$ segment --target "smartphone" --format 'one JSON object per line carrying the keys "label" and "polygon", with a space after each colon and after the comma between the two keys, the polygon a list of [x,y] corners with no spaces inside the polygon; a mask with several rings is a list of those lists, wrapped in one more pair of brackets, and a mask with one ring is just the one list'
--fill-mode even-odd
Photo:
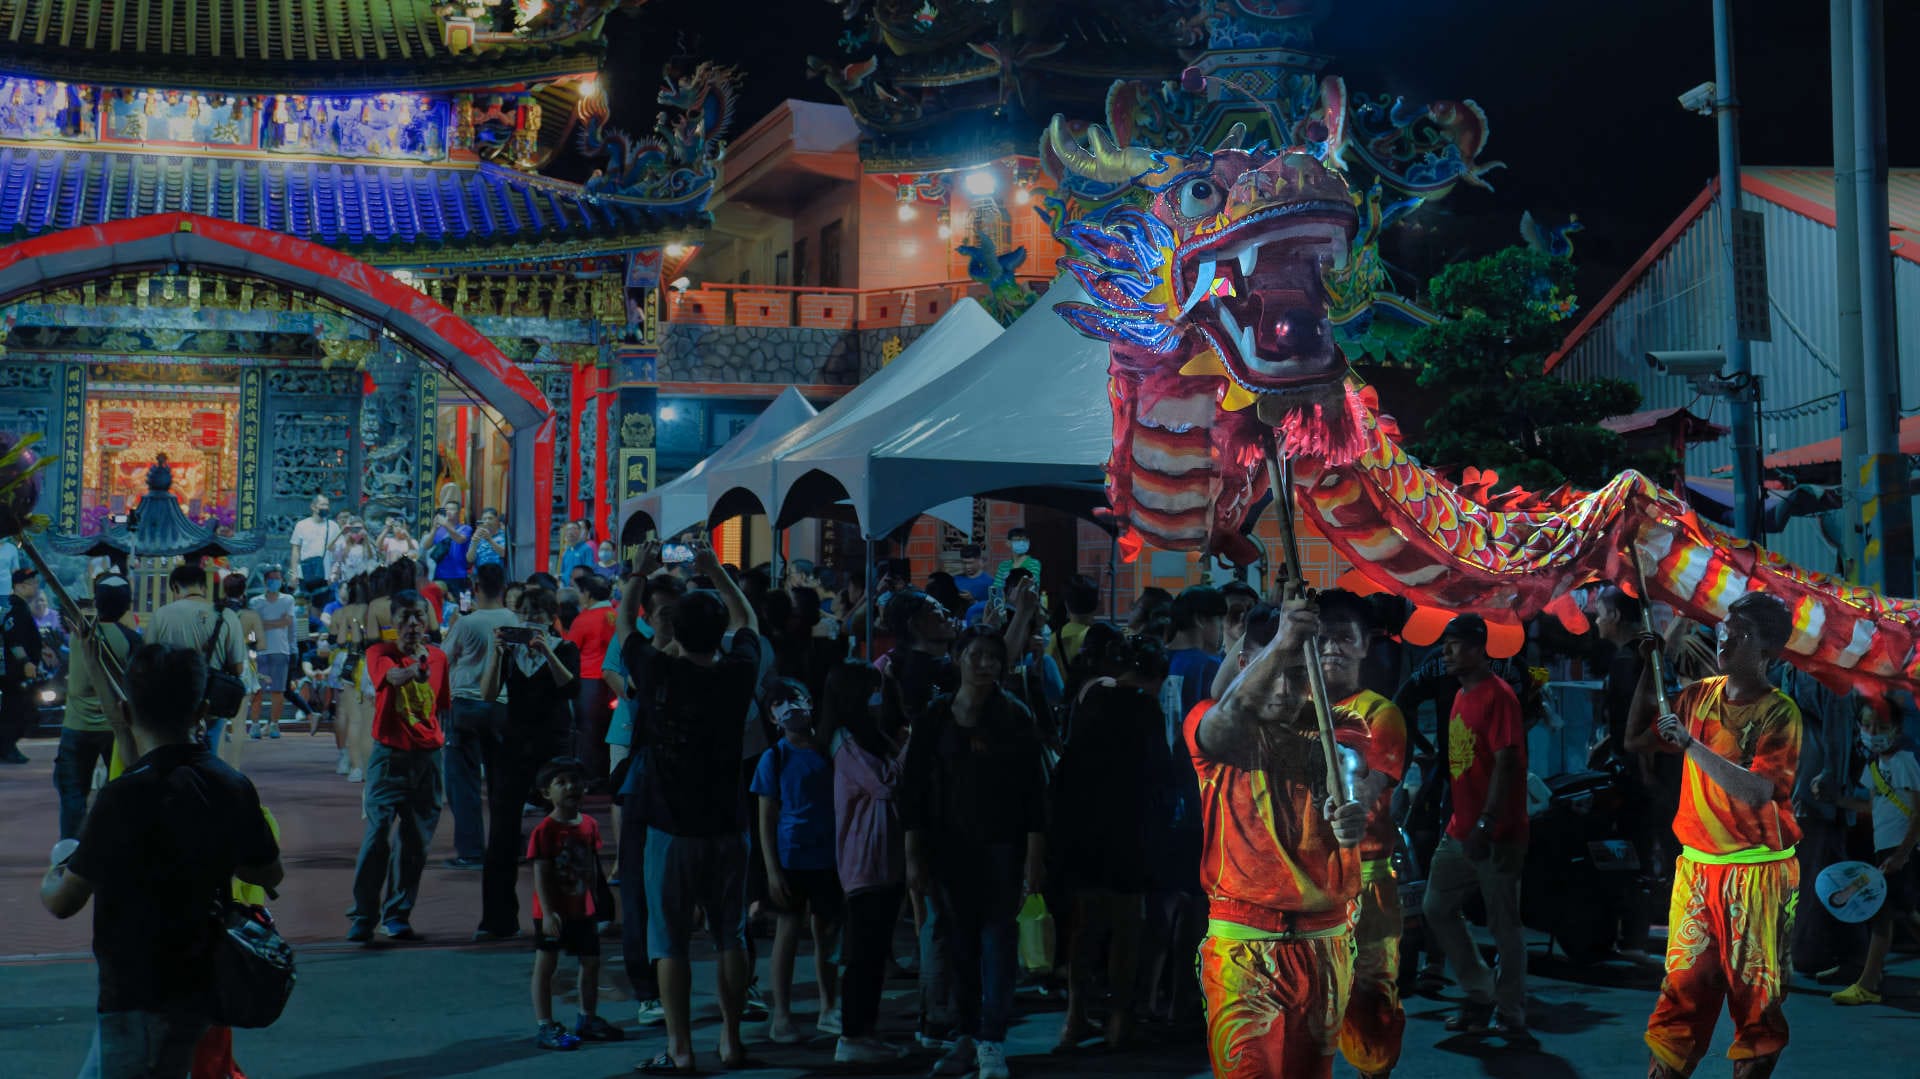
{"label": "smartphone", "polygon": [[694,559],[694,553],[691,545],[678,543],[667,543],[662,546],[662,563],[667,564],[684,564],[691,563]]}
{"label": "smartphone", "polygon": [[472,609],[472,599],[470,593],[463,592],[459,598],[458,609],[460,613],[471,613]]}
{"label": "smartphone", "polygon": [[519,645],[529,645],[534,638],[535,628],[528,626],[507,626],[501,628],[501,639],[509,643]]}

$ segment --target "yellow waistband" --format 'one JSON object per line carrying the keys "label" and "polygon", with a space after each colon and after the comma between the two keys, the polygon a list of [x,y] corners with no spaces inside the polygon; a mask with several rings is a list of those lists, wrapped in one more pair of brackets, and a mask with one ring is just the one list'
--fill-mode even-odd
{"label": "yellow waistband", "polygon": [[1751,864],[1763,864],[1782,861],[1795,857],[1796,848],[1790,846],[1784,850],[1774,850],[1762,847],[1753,847],[1729,853],[1715,854],[1683,846],[1682,857],[1699,864],[1718,865]]}
{"label": "yellow waistband", "polygon": [[1363,885],[1374,883],[1381,880],[1391,880],[1394,876],[1391,858],[1364,860],[1361,864],[1361,881]]}
{"label": "yellow waistband", "polygon": [[1322,929],[1291,932],[1276,932],[1264,930],[1221,919],[1209,919],[1207,932],[1209,936],[1226,940],[1242,942],[1311,940],[1336,937],[1350,932],[1350,924],[1344,921]]}

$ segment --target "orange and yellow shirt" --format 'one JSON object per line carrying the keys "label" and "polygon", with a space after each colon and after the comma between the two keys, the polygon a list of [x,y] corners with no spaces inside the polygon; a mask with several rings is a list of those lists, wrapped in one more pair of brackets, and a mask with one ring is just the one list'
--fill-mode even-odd
{"label": "orange and yellow shirt", "polygon": [[[1387,775],[1397,784],[1405,775],[1406,727],[1402,712],[1390,699],[1370,690],[1362,690],[1338,703],[1338,707],[1352,713],[1368,726],[1369,733],[1365,761],[1369,770]],[[1393,789],[1388,787],[1369,808],[1367,830],[1360,847],[1362,861],[1390,858],[1397,844],[1398,831],[1391,809]]]}
{"label": "orange and yellow shirt", "polygon": [[[1278,780],[1265,771],[1242,769],[1204,756],[1197,747],[1197,729],[1213,701],[1203,699],[1189,712],[1184,723],[1184,735],[1199,782],[1203,836],[1200,882],[1210,901],[1210,918],[1272,933],[1322,928],[1342,921],[1361,884],[1361,849],[1339,846],[1309,784]],[[1350,711],[1335,709],[1335,741],[1366,754],[1368,738],[1367,726]]]}
{"label": "orange and yellow shirt", "polygon": [[[1794,700],[1776,688],[1756,700],[1736,703],[1727,695],[1725,675],[1702,679],[1683,690],[1674,704],[1676,714],[1684,718],[1690,735],[1715,752],[1772,783],[1774,794],[1769,802],[1756,808],[1735,800],[1688,758],[1683,767],[1678,811],[1674,823],[1675,836],[1683,845],[1707,854],[1722,855],[1757,848],[1780,851],[1796,845],[1801,834],[1789,804],[1797,770],[1802,722]],[[1669,753],[1681,751],[1661,739],[1658,748]]]}

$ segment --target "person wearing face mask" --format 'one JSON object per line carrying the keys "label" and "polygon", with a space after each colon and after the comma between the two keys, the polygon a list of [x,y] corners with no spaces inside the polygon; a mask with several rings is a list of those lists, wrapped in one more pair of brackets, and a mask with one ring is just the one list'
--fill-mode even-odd
{"label": "person wearing face mask", "polygon": [[[1690,1076],[1707,1051],[1723,1000],[1736,1024],[1730,1052],[1736,1079],[1763,1079],[1772,1074],[1789,1037],[1782,1009],[1787,989],[1785,948],[1801,871],[1794,851],[1801,834],[1790,804],[1801,744],[1801,717],[1794,701],[1767,681],[1768,664],[1782,655],[1793,632],[1793,618],[1780,598],[1756,591],[1733,601],[1717,631],[1717,663],[1722,673],[1691,684],[1673,702],[1673,713],[1658,716],[1650,663],[1629,717],[1627,748],[1683,756],[1680,803],[1673,830],[1683,846],[1674,876],[1665,978],[1644,1038],[1651,1052],[1649,1079]],[[1662,646],[1659,638],[1647,633],[1635,642],[1644,656]]]}
{"label": "person wearing face mask", "polygon": [[1038,585],[1041,574],[1041,561],[1029,554],[1031,543],[1027,530],[1023,527],[1015,527],[1008,532],[1008,540],[1011,557],[999,563],[995,571],[989,595],[989,606],[996,606],[1002,603],[1008,589],[1008,575],[1015,569],[1025,569]]}
{"label": "person wearing face mask", "polygon": [[[252,737],[281,738],[280,724],[293,654],[293,635],[294,597],[282,592],[283,575],[279,567],[269,566],[264,573],[264,592],[250,601],[250,608],[259,618],[261,631],[254,648],[260,686],[255,698],[256,715],[247,724]],[[270,707],[260,707],[262,701],[270,701]]]}
{"label": "person wearing face mask", "polygon": [[610,542],[602,542],[598,546],[594,568],[597,573],[611,580],[618,580],[622,575],[625,568],[614,544]]}
{"label": "person wearing face mask", "polygon": [[1874,852],[1873,863],[1885,874],[1888,894],[1871,922],[1869,945],[1860,975],[1852,985],[1830,995],[1835,1003],[1848,1006],[1879,1003],[1882,977],[1895,922],[1905,918],[1920,898],[1920,884],[1911,855],[1920,835],[1920,762],[1901,734],[1885,699],[1863,701],[1858,712],[1859,742],[1867,757],[1855,792],[1828,791],[1823,781],[1815,780],[1814,796],[1851,811],[1871,815]]}

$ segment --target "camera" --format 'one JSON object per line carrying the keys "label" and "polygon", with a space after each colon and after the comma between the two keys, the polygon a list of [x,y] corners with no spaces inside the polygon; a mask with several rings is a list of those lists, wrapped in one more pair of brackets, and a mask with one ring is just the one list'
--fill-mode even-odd
{"label": "camera", "polygon": [[1714,99],[1717,89],[1715,82],[1708,81],[1691,88],[1678,96],[1678,102],[1686,110],[1704,115],[1712,115],[1714,110]]}
{"label": "camera", "polygon": [[531,644],[535,635],[535,627],[527,626],[508,626],[500,628],[500,637],[505,642],[522,646]]}
{"label": "camera", "polygon": [[1718,375],[1725,363],[1725,354],[1717,350],[1682,350],[1678,351],[1650,351],[1645,354],[1649,366],[1656,370],[1687,378],[1713,377]]}

